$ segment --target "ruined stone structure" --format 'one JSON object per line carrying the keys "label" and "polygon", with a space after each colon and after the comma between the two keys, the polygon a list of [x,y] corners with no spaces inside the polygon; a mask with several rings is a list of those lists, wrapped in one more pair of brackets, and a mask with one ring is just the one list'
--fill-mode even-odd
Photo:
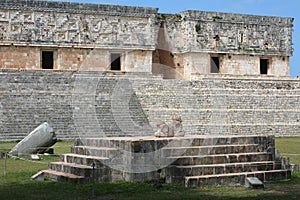
{"label": "ruined stone structure", "polygon": [[[300,115],[300,94],[298,90],[300,83],[297,79],[289,78],[289,57],[292,53],[292,18],[270,17],[194,11],[186,11],[176,15],[158,14],[157,9],[149,8],[42,1],[29,1],[0,0],[0,69],[0,140],[20,140],[37,126],[46,121],[54,128],[58,138],[67,139],[77,137],[78,134],[116,136],[152,135],[156,130],[157,120],[170,122],[174,116],[182,116],[183,131],[188,135],[229,134],[270,134],[291,136],[299,135]],[[259,75],[265,71],[268,75]]]}
{"label": "ruined stone structure", "polygon": [[[180,183],[190,186],[233,184],[243,184],[245,177],[255,176],[264,181],[290,179],[291,173],[287,160],[275,157],[274,136],[291,136],[300,135],[300,80],[289,78],[289,58],[292,54],[292,18],[258,16],[196,11],[185,11],[174,15],[158,13],[158,8],[148,8],[44,1],[22,0],[0,0],[0,141],[20,140],[41,123],[48,122],[55,132],[58,139],[70,139],[77,138],[71,153],[62,155],[60,162],[49,163],[49,169],[38,173],[34,178],[45,175],[58,181],[75,182],[88,182],[93,174],[91,164],[96,167],[96,181],[150,181],[158,178],[170,183]],[[178,129],[186,137],[158,138],[153,137],[158,120],[169,124],[175,116],[180,122]]]}
{"label": "ruined stone structure", "polygon": [[0,0],[0,68],[7,69],[45,69],[81,71],[111,71],[154,73],[163,74],[165,78],[185,79],[189,80],[196,78],[200,75],[214,73],[240,75],[255,75],[266,74],[280,77],[289,75],[289,58],[292,54],[292,18],[272,17],[197,11],[186,11],[173,15],[157,13],[158,9],[150,8],[103,5],[28,0]]}
{"label": "ruined stone structure", "polygon": [[[152,52],[155,48],[154,20],[157,9],[148,8],[128,7],[57,2],[35,1],[11,1],[1,0],[0,18],[1,60],[0,68],[44,69],[65,70],[102,71],[110,70],[111,61],[120,62],[115,64],[112,69],[130,72],[151,72],[151,66]],[[125,55],[119,58],[121,54]]]}
{"label": "ruined stone structure", "polygon": [[[98,135],[115,136],[153,135],[156,130],[157,120],[171,122],[174,116],[181,116],[183,128],[186,135],[233,134],[245,135],[256,134],[274,134],[278,136],[299,136],[300,118],[300,81],[296,79],[284,79],[245,77],[205,77],[201,80],[190,81],[180,80],[166,80],[159,77],[150,77],[146,75],[133,76],[127,75],[117,75],[98,73],[92,73],[25,71],[2,70],[0,74],[0,140],[19,140],[23,138],[40,124],[46,121],[53,127],[59,139],[71,139],[77,137],[79,133],[85,133],[94,137]],[[121,93],[117,87],[124,86],[127,93]],[[118,113],[125,114],[123,119]],[[129,128],[123,124],[130,124]],[[116,121],[124,123],[119,125]],[[85,90],[89,88],[93,91]],[[94,118],[90,118],[91,113]]]}
{"label": "ruined stone structure", "polygon": [[103,182],[108,181],[127,181],[138,182],[151,181],[163,183],[173,183],[184,185],[188,187],[211,185],[244,185],[246,177],[256,177],[265,182],[270,181],[291,180],[291,173],[287,159],[275,157],[275,144],[274,136],[193,136],[169,138],[157,138],[151,137],[115,137],[97,138],[77,139],[70,153],[61,155],[61,161],[49,163],[49,169],[40,171],[31,178],[42,180],[46,177],[62,182],[77,183],[85,183],[91,181],[94,173],[94,180]]}

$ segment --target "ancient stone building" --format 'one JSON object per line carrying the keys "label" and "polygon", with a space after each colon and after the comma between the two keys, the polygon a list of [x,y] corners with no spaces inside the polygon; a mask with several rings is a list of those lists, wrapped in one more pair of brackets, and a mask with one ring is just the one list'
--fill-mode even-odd
{"label": "ancient stone building", "polygon": [[289,58],[292,54],[292,18],[258,16],[196,11],[186,11],[176,14],[159,14],[157,8],[150,8],[26,0],[0,0],[0,140],[20,140],[40,124],[46,121],[53,127],[59,139],[68,139],[84,135],[91,136],[121,136],[154,135],[157,120],[169,122],[175,116],[180,116],[183,121],[183,129],[186,134],[202,135],[217,134],[262,135],[292,136],[300,134],[300,81],[289,77]]}
{"label": "ancient stone building", "polygon": [[[176,14],[159,14],[157,8],[151,8],[27,0],[0,0],[0,141],[13,141],[21,139],[43,122],[48,122],[55,132],[58,139],[72,139],[77,138],[70,154],[62,154],[60,162],[49,163],[49,169],[38,173],[34,177],[41,180],[44,176],[60,181],[78,183],[92,181],[151,181],[163,180],[168,183],[181,183],[188,187],[208,185],[244,184],[247,176],[259,177],[262,181],[279,180],[290,180],[291,174],[287,159],[275,158],[275,143],[274,136],[300,136],[300,81],[289,77],[289,58],[292,54],[292,18],[258,16],[196,11],[186,11]],[[158,122],[173,123],[173,128],[179,130],[184,137],[166,138],[157,138],[153,136],[157,129]]]}
{"label": "ancient stone building", "polygon": [[137,72],[163,74],[164,78],[187,79],[197,79],[201,75],[214,73],[238,75],[257,75],[264,74],[276,76],[289,76],[289,58],[292,54],[292,18],[273,17],[194,11],[185,11],[174,15],[166,14],[159,14],[157,8],[151,8],[71,3],[48,1],[20,0],[0,0],[0,68],[5,69],[62,70],[83,71],[108,71]]}

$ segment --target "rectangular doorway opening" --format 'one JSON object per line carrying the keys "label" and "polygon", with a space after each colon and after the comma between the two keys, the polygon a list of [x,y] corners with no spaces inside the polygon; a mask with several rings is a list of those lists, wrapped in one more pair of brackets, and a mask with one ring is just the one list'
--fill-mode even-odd
{"label": "rectangular doorway opening", "polygon": [[53,69],[54,67],[54,55],[53,51],[42,51],[42,69]]}
{"label": "rectangular doorway opening", "polygon": [[267,59],[260,59],[260,74],[268,74],[268,70],[269,66],[268,67],[269,63],[269,60]]}
{"label": "rectangular doorway opening", "polygon": [[211,70],[211,73],[219,73],[220,69],[220,64],[219,57],[211,57],[210,64],[211,68],[210,72]]}
{"label": "rectangular doorway opening", "polygon": [[114,54],[111,54],[111,70],[115,70],[120,71],[121,69],[121,54],[116,53],[112,53]]}

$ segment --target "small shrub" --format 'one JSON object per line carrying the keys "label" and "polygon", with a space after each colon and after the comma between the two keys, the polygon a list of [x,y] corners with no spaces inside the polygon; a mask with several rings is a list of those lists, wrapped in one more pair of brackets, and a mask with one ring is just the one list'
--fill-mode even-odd
{"label": "small shrub", "polygon": [[166,20],[167,16],[165,14],[161,14],[161,18],[162,20]]}
{"label": "small shrub", "polygon": [[222,17],[218,16],[213,16],[212,19],[215,20],[219,20],[224,19]]}
{"label": "small shrub", "polygon": [[201,29],[201,25],[200,24],[196,24],[195,27],[196,32],[199,32]]}
{"label": "small shrub", "polygon": [[181,18],[183,17],[179,14],[176,14],[176,18],[179,20],[183,19]]}

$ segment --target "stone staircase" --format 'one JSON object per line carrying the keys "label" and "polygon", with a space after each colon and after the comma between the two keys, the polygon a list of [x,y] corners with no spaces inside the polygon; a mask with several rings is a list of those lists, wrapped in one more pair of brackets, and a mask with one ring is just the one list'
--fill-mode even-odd
{"label": "stone staircase", "polygon": [[18,70],[0,69],[0,141],[12,141],[21,140],[37,126],[46,121],[51,125],[56,132],[59,139],[72,140],[78,136],[93,137],[106,137],[152,135],[156,128],[157,120],[170,122],[174,116],[181,116],[185,133],[191,135],[216,135],[220,134],[227,135],[262,135],[266,134],[280,136],[299,136],[300,114],[300,79],[273,80],[257,79],[246,79],[240,76],[235,79],[218,77],[201,79],[196,81],[172,80],[165,80],[158,76],[146,74],[95,72],[77,72]]}
{"label": "stone staircase", "polygon": [[132,83],[133,88],[138,99],[150,124],[154,127],[157,120],[170,121],[174,115],[179,115],[182,119],[185,132],[188,134],[207,135],[205,134],[216,135],[220,134],[227,135],[262,135],[267,134],[279,136],[292,136],[298,134],[300,118],[299,111],[299,82],[294,80],[288,81],[289,80],[239,79],[223,78],[218,77],[214,78],[207,78],[196,81],[162,80],[153,82],[145,80],[141,82],[136,81]]}
{"label": "stone staircase", "polygon": [[49,169],[39,173],[44,176],[61,182],[78,183],[83,183],[90,182],[93,178],[94,173],[94,181],[129,181],[133,182],[156,181],[179,184],[191,187],[209,185],[244,185],[246,177],[256,177],[263,181],[268,181],[289,180],[291,177],[291,172],[288,165],[283,158],[275,158],[275,140],[274,136],[190,136],[170,138],[157,138],[152,137],[124,137],[102,138],[87,138],[77,139],[74,145],[71,149],[71,153],[62,155],[60,162],[54,162],[49,164]]}

